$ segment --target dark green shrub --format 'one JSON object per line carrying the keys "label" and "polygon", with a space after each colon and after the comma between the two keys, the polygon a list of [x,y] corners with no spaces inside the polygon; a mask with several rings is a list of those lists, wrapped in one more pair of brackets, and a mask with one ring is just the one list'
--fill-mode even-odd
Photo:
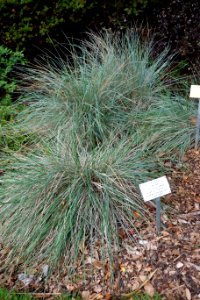
{"label": "dark green shrub", "polygon": [[199,10],[200,6],[198,0],[191,1],[177,0],[164,1],[154,0],[136,0],[108,1],[104,0],[100,1],[94,0],[89,1],[83,0],[52,0],[50,6],[47,0],[36,1],[30,0],[9,0],[5,1],[1,0],[0,5],[1,16],[0,17],[0,26],[1,30],[0,41],[4,44],[13,49],[24,49],[29,58],[33,58],[40,48],[49,47],[52,41],[56,40],[62,42],[64,33],[68,36],[79,37],[87,30],[99,31],[103,28],[110,28],[116,31],[121,31],[132,25],[137,21],[144,20],[146,15],[150,28],[155,27],[159,42],[158,49],[166,46],[169,42],[171,47],[179,52],[179,59],[195,61],[197,66],[199,59],[199,35],[200,30],[199,19]]}
{"label": "dark green shrub", "polygon": [[50,42],[49,35],[58,39],[60,32],[59,28],[61,24],[65,23],[69,25],[70,23],[70,28],[73,28],[72,22],[76,23],[81,20],[84,12],[90,8],[92,4],[88,5],[86,1],[80,0],[64,0],[60,1],[56,0],[51,1],[51,6],[47,0],[40,1],[26,0],[17,1],[15,0],[10,0],[6,1],[0,1],[0,7],[1,15],[0,19],[1,37],[3,43],[4,43],[13,49],[25,49],[32,57],[33,53],[33,45],[40,46]]}
{"label": "dark green shrub", "polygon": [[[11,102],[13,95],[14,91],[15,92],[17,80],[13,73],[12,73],[17,64],[25,64],[25,61],[23,53],[19,51],[15,51],[15,52],[2,45],[0,45],[0,105],[9,105]],[[4,114],[2,111],[0,112]]]}
{"label": "dark green shrub", "polygon": [[20,131],[20,133],[14,130],[13,125],[16,115],[23,109],[24,105],[11,105],[12,101],[16,98],[15,94],[17,85],[17,79],[14,73],[14,70],[18,64],[25,64],[25,61],[23,53],[19,51],[13,51],[2,45],[0,47],[0,151],[7,149],[14,150],[18,150],[21,146],[28,138]]}
{"label": "dark green shrub", "polygon": [[24,105],[0,105],[0,152],[3,152],[7,150],[17,151],[21,149],[22,145],[27,143],[31,141],[30,137],[27,134],[24,130],[17,130],[14,126],[16,117],[20,111],[21,112],[24,108]]}
{"label": "dark green shrub", "polygon": [[142,12],[148,4],[149,0],[107,1],[100,1],[94,0],[90,1],[82,0],[52,0],[50,6],[47,0],[36,1],[30,0],[10,0],[4,1],[0,0],[0,5],[1,17],[0,15],[1,40],[2,42],[13,49],[24,49],[32,58],[33,54],[33,46],[41,47],[51,42],[49,36],[54,40],[60,40],[62,34],[63,38],[63,32],[70,35],[77,36],[77,32],[82,32],[91,29],[97,29],[98,31],[103,27],[111,27],[116,30],[128,27],[127,26],[128,22],[132,21],[134,17]]}

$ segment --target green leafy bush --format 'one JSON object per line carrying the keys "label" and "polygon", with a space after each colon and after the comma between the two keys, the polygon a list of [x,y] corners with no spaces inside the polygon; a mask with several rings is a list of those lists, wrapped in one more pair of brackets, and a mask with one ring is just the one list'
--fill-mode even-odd
{"label": "green leafy bush", "polygon": [[[173,92],[171,87],[173,80],[170,70],[170,58],[165,51],[156,57],[152,58],[153,43],[149,41],[142,46],[139,38],[134,31],[119,39],[107,34],[103,37],[91,36],[90,40],[79,48],[72,47],[69,62],[57,60],[42,67],[25,69],[23,93],[19,103],[26,103],[26,107],[20,114],[18,128],[25,128],[31,132],[36,132],[40,137],[40,142],[32,152],[26,155],[14,155],[10,168],[1,179],[0,192],[0,219],[3,224],[4,240],[6,244],[12,242],[11,259],[18,255],[22,258],[21,263],[37,263],[45,259],[51,267],[56,267],[62,259],[68,270],[73,269],[78,258],[82,259],[86,253],[93,255],[94,246],[97,240],[101,251],[101,258],[112,260],[120,245],[118,231],[121,227],[131,239],[130,228],[139,234],[135,221],[133,212],[137,211],[146,222],[151,218],[138,191],[139,184],[164,173],[162,157],[171,159],[173,154],[182,153],[188,148],[193,140],[193,127],[190,122],[195,110],[194,105],[182,96]],[[79,251],[82,246],[88,251]]]}
{"label": "green leafy bush", "polygon": [[5,1],[1,0],[0,5],[1,17],[0,15],[1,42],[14,49],[16,48],[22,50],[32,58],[36,50],[34,46],[38,47],[42,47],[51,43],[51,39],[55,40],[63,40],[63,33],[76,36],[80,36],[79,32],[82,32],[88,28],[95,29],[105,27],[109,27],[117,29],[127,28],[127,23],[131,21],[134,16],[140,14],[145,8],[150,0],[106,1],[100,1],[94,0],[90,1],[82,0],[52,0],[50,6],[47,0],[36,1],[30,0],[16,1],[18,0],[9,0]]}
{"label": "green leafy bush", "polygon": [[[61,33],[60,25],[66,22],[66,27],[73,27],[73,22],[77,22],[81,20],[85,10],[89,9],[92,4],[88,5],[86,1],[76,0],[71,1],[67,0],[57,1],[58,0],[51,1],[51,6],[47,0],[40,1],[26,0],[20,1],[10,0],[8,1],[0,1],[0,5],[1,15],[0,19],[1,35],[1,41],[13,49],[25,50],[25,53],[32,57],[36,50],[35,46],[40,47],[51,43],[50,36],[54,39],[59,37],[58,32]],[[12,22],[8,22],[8,20],[12,20]]]}
{"label": "green leafy bush", "polygon": [[14,93],[16,89],[16,76],[14,76],[13,71],[17,64],[25,64],[25,61],[24,56],[22,52],[16,51],[15,52],[2,45],[0,45],[0,105],[9,105],[11,102]]}
{"label": "green leafy bush", "polygon": [[0,105],[0,153],[2,152],[13,151],[17,151],[21,149],[25,144],[30,144],[33,139],[27,132],[25,129],[20,129],[16,128],[16,117],[24,108],[24,106],[20,104],[17,104],[13,105]]}
{"label": "green leafy bush", "polygon": [[13,125],[15,122],[16,115],[22,110],[24,106],[20,104],[14,105],[13,106],[12,102],[17,99],[16,92],[18,79],[14,71],[19,65],[21,66],[26,63],[23,53],[19,51],[13,51],[2,45],[0,47],[0,151],[11,150],[15,151],[20,149],[22,144],[27,140],[27,135],[14,129]]}

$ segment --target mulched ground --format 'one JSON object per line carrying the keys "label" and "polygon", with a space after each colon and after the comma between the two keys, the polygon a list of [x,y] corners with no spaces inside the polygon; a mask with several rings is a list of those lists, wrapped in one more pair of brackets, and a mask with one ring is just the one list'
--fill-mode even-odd
{"label": "mulched ground", "polygon": [[[85,276],[82,268],[77,266],[76,272],[76,276],[72,278],[67,277],[63,270],[60,274],[53,274],[47,280],[45,273],[48,267],[43,265],[43,271],[38,272],[38,270],[26,276],[17,266],[12,266],[8,271],[4,267],[4,260],[9,251],[3,248],[3,243],[0,244],[0,286],[4,286],[8,288],[13,288],[19,291],[30,291],[36,293],[37,298],[42,297],[52,299],[51,294],[58,295],[62,292],[70,291],[71,292],[80,291],[82,295],[83,299],[101,299],[110,300],[115,293],[117,299],[121,299],[121,295],[126,299],[131,299],[131,292],[140,292],[144,291],[150,295],[154,295],[156,291],[161,294],[164,299],[172,300],[195,300],[200,299],[200,151],[190,150],[184,158],[182,163],[174,167],[172,172],[168,177],[173,193],[167,196],[162,200],[173,208],[170,218],[168,214],[164,212],[162,216],[162,220],[166,227],[162,232],[160,236],[157,236],[155,230],[155,222],[152,222],[142,230],[143,235],[143,239],[138,239],[138,243],[133,244],[123,232],[119,232],[122,241],[121,250],[115,259],[114,268],[114,276],[111,284],[111,273],[107,262],[99,261],[98,245],[93,258],[88,256],[85,263]],[[143,223],[138,215],[138,224]]]}

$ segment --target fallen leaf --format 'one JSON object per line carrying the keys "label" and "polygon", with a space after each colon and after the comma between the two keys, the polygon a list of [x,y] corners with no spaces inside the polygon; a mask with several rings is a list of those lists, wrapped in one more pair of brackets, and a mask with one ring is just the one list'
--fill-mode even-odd
{"label": "fallen leaf", "polygon": [[[168,231],[164,230],[163,229],[162,233],[163,236],[166,237],[164,236],[169,236],[170,234]],[[167,225],[169,226],[167,227],[170,227],[171,223]],[[172,223],[172,225],[171,228],[173,225]]]}
{"label": "fallen leaf", "polygon": [[93,266],[97,269],[102,269],[104,265],[103,263],[97,260],[96,259],[93,263]]}
{"label": "fallen leaf", "polygon": [[140,285],[141,284],[137,281],[134,281],[132,284],[131,290],[133,291],[138,289]]}
{"label": "fallen leaf", "polygon": [[102,287],[100,285],[96,285],[93,289],[95,293],[99,294],[102,290]]}
{"label": "fallen leaf", "polygon": [[168,274],[171,276],[175,275],[177,271],[171,270],[171,272],[170,270]]}
{"label": "fallen leaf", "polygon": [[[141,255],[142,257],[142,252],[140,251],[138,251],[137,247],[133,247],[127,244],[124,244],[124,246],[128,254],[133,256],[136,258],[134,259],[138,259]],[[132,258],[133,260],[133,257]]]}
{"label": "fallen leaf", "polygon": [[193,116],[194,117],[191,117],[190,121],[193,126],[194,124],[194,127],[197,123],[197,118]]}
{"label": "fallen leaf", "polygon": [[107,280],[110,278],[111,274],[108,262],[105,264],[105,269],[104,267],[105,272],[104,279]]}
{"label": "fallen leaf", "polygon": [[139,212],[135,211],[134,210],[133,215],[135,218],[140,218],[141,216]]}
{"label": "fallen leaf", "polygon": [[127,235],[124,229],[120,228],[118,231],[119,238],[120,237],[123,241],[127,236]]}
{"label": "fallen leaf", "polygon": [[97,261],[99,261],[99,254],[97,250],[95,248],[94,252],[94,256]]}
{"label": "fallen leaf", "polygon": [[128,231],[129,235],[134,235],[135,234],[135,230],[133,229],[129,229]]}
{"label": "fallen leaf", "polygon": [[87,257],[85,262],[88,264],[92,264],[95,260],[95,259],[89,256]]}
{"label": "fallen leaf", "polygon": [[151,297],[153,297],[155,293],[155,290],[152,284],[148,282],[144,287],[145,292]]}
{"label": "fallen leaf", "polygon": [[136,262],[137,271],[140,272],[142,269],[143,265],[138,259]]}
{"label": "fallen leaf", "polygon": [[110,300],[112,297],[112,295],[108,293],[105,295],[105,300]]}
{"label": "fallen leaf", "polygon": [[103,299],[103,296],[100,294],[95,294],[97,293],[90,295],[89,300],[99,300]]}
{"label": "fallen leaf", "polygon": [[147,250],[157,250],[158,248],[158,246],[153,242],[149,242],[147,245]]}
{"label": "fallen leaf", "polygon": [[179,249],[173,249],[171,252],[172,255],[179,256],[180,252]]}
{"label": "fallen leaf", "polygon": [[188,224],[190,222],[187,221],[182,219],[178,219],[178,222],[181,224]]}
{"label": "fallen leaf", "polygon": [[96,296],[94,299],[96,300],[100,300],[103,299],[103,295],[99,294],[97,295]]}
{"label": "fallen leaf", "polygon": [[120,265],[120,269],[124,274],[126,271],[126,267],[125,269],[124,265]]}
{"label": "fallen leaf", "polygon": [[147,245],[148,243],[148,241],[146,240],[140,240],[139,243],[141,245]]}
{"label": "fallen leaf", "polygon": [[200,266],[192,263],[187,263],[188,266],[192,266],[193,267],[199,272],[200,272]]}
{"label": "fallen leaf", "polygon": [[140,280],[144,281],[142,283],[138,289],[138,291],[142,289],[141,288],[145,286],[151,279],[157,271],[157,269],[156,269],[152,272],[151,272],[149,276],[145,276],[147,278],[144,280],[141,279],[145,279],[144,278],[144,275],[141,275],[139,276]]}
{"label": "fallen leaf", "polygon": [[84,300],[89,300],[90,294],[90,292],[88,291],[83,291],[81,294],[81,295],[83,299]]}
{"label": "fallen leaf", "polygon": [[200,196],[196,196],[194,200],[195,202],[200,203]]}
{"label": "fallen leaf", "polygon": [[18,275],[18,279],[22,282],[23,282],[24,285],[27,286],[33,281],[34,277],[33,275],[27,275],[26,273],[22,273]]}
{"label": "fallen leaf", "polygon": [[191,300],[191,294],[189,289],[187,288],[186,287],[185,292],[187,300]]}
{"label": "fallen leaf", "polygon": [[70,292],[71,292],[76,288],[74,286],[69,284],[70,285],[66,285],[67,290]]}
{"label": "fallen leaf", "polygon": [[143,282],[145,282],[147,280],[147,276],[143,275],[139,275],[139,279]]}
{"label": "fallen leaf", "polygon": [[177,269],[182,268],[184,264],[180,262],[179,261],[176,265],[176,267]]}
{"label": "fallen leaf", "polygon": [[85,241],[83,241],[79,244],[79,248],[82,253],[84,253],[85,249]]}
{"label": "fallen leaf", "polygon": [[47,277],[49,269],[49,266],[47,265],[43,265],[42,268],[42,272],[44,277]]}

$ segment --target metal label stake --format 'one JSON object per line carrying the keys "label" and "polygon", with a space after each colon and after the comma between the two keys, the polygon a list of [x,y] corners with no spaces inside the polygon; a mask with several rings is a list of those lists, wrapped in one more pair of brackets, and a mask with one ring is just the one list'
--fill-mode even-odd
{"label": "metal label stake", "polygon": [[161,231],[161,201],[159,196],[157,199],[156,197],[156,227],[157,235],[160,235]]}
{"label": "metal label stake", "polygon": [[195,150],[197,150],[199,141],[200,124],[200,100],[199,98],[198,109],[197,124],[195,139]]}
{"label": "metal label stake", "polygon": [[147,201],[154,200],[155,200],[156,204],[156,229],[157,235],[160,235],[161,231],[161,199],[160,197],[164,196],[172,192],[171,191],[167,178],[165,177],[167,176],[163,176],[156,179],[148,181],[144,183],[141,183],[139,186],[142,196],[145,202]]}

